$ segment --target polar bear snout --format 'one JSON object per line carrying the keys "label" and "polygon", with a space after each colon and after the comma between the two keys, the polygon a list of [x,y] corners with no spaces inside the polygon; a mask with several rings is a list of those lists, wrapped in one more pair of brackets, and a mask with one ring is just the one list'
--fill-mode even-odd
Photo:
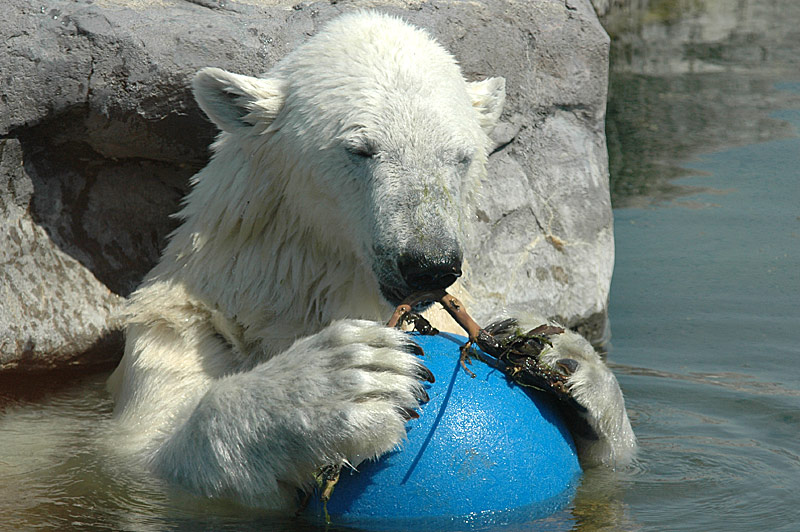
{"label": "polar bear snout", "polygon": [[407,286],[413,291],[442,289],[451,286],[461,274],[462,254],[458,246],[454,243],[437,249],[435,253],[426,253],[416,249],[404,252],[398,259],[398,269]]}
{"label": "polar bear snout", "polygon": [[455,238],[443,235],[428,235],[424,246],[417,243],[407,242],[403,245],[376,246],[373,268],[379,283],[381,293],[386,300],[393,305],[397,305],[414,292],[447,288],[455,282],[462,274],[463,253],[458,242]]}

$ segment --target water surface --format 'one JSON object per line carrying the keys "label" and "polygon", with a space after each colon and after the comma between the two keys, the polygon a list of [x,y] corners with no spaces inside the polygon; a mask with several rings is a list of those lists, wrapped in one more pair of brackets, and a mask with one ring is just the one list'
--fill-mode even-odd
{"label": "water surface", "polygon": [[[797,172],[800,142],[794,138],[718,152],[698,159],[686,167],[703,175],[678,181],[677,185],[703,190],[649,209],[628,208],[616,210],[617,261],[610,308],[614,338],[610,355],[628,399],[642,447],[637,469],[619,474],[624,486],[624,502],[638,523],[648,530],[796,530],[800,519],[800,443],[797,438],[800,421],[800,374],[798,341],[800,328],[800,180]],[[800,127],[800,111],[775,115]]]}
{"label": "water surface", "polygon": [[642,2],[645,7],[615,14],[608,26],[613,37],[611,86],[607,126],[615,210],[616,264],[610,302],[613,336],[609,357],[625,393],[642,449],[636,467],[616,474],[614,503],[620,508],[621,521],[600,523],[588,516],[576,530],[722,530],[726,531],[797,530],[800,517],[800,445],[797,436],[800,425],[800,185],[800,31],[800,4],[786,0],[770,2]]}

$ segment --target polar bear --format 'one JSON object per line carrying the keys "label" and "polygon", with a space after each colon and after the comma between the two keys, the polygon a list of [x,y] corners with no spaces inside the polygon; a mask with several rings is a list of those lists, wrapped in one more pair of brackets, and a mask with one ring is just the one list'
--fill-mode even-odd
{"label": "polar bear", "polygon": [[[128,452],[165,479],[204,496],[229,498],[246,505],[273,509],[294,508],[298,489],[307,488],[317,468],[329,464],[356,464],[396,448],[405,436],[405,424],[426,395],[422,381],[433,379],[408,335],[382,325],[395,305],[413,291],[451,286],[463,272],[462,243],[480,178],[485,175],[490,132],[501,112],[506,94],[502,77],[466,83],[454,58],[425,32],[388,15],[360,12],[339,17],[259,79],[208,67],[195,76],[192,87],[199,106],[221,130],[208,165],[197,174],[161,259],[129,301],[125,355],[108,383],[116,404],[113,422],[117,448]],[[559,367],[568,368],[584,422],[585,455],[595,462],[625,464],[636,447],[617,382],[587,342],[571,332],[559,340]]]}

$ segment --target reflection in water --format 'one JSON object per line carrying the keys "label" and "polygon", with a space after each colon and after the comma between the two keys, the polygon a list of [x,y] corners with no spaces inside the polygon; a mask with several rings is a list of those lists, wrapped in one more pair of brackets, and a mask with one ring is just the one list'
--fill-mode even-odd
{"label": "reflection in water", "polygon": [[[609,358],[626,394],[630,414],[642,448],[635,466],[623,471],[587,470],[572,506],[544,520],[507,530],[640,531],[705,531],[798,530],[800,482],[800,369],[797,365],[800,279],[800,138],[800,112],[773,111],[800,107],[800,3],[793,0],[640,0],[610,12],[605,21],[612,38],[612,71],[607,124],[616,220],[617,259],[610,311],[614,332]],[[3,529],[162,530],[323,530],[309,521],[276,517],[183,496],[150,478],[127,469],[96,443],[111,407],[103,386],[105,375],[95,375],[69,387],[39,381],[22,383],[29,395],[7,394],[9,382],[0,382],[0,523]]]}
{"label": "reflection in water", "polygon": [[773,85],[778,81],[797,77],[800,72],[800,3],[793,0],[706,0],[626,1],[632,6],[612,10],[604,19],[604,24],[612,38],[610,84],[607,118],[607,131],[613,202],[616,207],[642,205],[693,193],[693,189],[671,183],[671,179],[688,174],[680,165],[698,155],[726,147],[788,137],[794,133],[787,123],[768,116],[772,110],[800,106],[800,95],[776,90]]}
{"label": "reflection in water", "polygon": [[[624,500],[624,485],[617,472],[602,467],[585,471],[582,481],[575,498],[572,512],[575,522],[573,530],[588,531],[605,531],[638,530]],[[631,470],[638,469],[638,462],[633,463]]]}

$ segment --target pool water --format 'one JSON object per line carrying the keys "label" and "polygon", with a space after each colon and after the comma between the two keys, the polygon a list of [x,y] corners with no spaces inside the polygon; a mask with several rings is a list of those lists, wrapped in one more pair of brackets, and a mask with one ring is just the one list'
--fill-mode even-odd
{"label": "pool water", "polygon": [[[800,443],[797,438],[800,423],[800,194],[800,140],[793,138],[714,153],[699,158],[686,166],[701,175],[677,182],[703,191],[648,209],[629,208],[616,210],[617,261],[611,299],[613,345],[609,356],[627,397],[642,450],[636,468],[619,474],[624,503],[636,524],[648,530],[797,530],[800,522]],[[800,129],[800,111],[776,114]]]}
{"label": "pool water", "polygon": [[[794,531],[800,529],[800,205],[800,37],[800,2],[783,1],[653,1],[636,2],[637,7],[612,11],[605,21],[612,39],[612,63],[607,130],[616,225],[616,264],[610,302],[612,341],[607,357],[623,388],[642,451],[632,468],[618,471],[596,469],[585,472],[572,504],[550,517],[503,530],[550,531]],[[111,530],[337,530],[304,521],[183,497],[151,478],[130,472],[95,442],[112,408],[104,389],[106,372],[77,378],[0,382],[0,527],[4,530],[54,529]]]}

